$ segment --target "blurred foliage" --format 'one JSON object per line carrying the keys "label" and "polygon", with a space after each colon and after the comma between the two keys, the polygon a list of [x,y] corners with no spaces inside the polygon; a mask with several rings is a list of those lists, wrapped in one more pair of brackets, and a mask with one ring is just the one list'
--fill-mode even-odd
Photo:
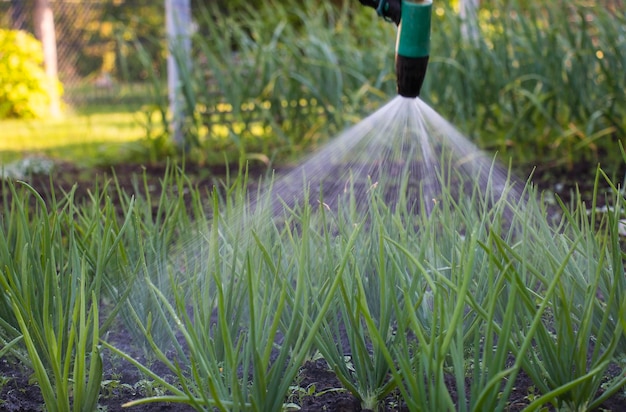
{"label": "blurred foliage", "polygon": [[[114,64],[106,68],[117,78],[124,81],[144,81],[148,79],[151,70],[158,72],[164,71],[164,58],[166,54],[164,6],[162,2],[156,2],[149,0],[134,0],[130,2],[117,0],[109,3],[105,9],[103,19],[105,23],[101,26],[107,30],[100,31],[100,36],[109,40],[114,44]],[[133,42],[139,42],[153,57],[150,68],[145,67],[135,53],[135,48],[131,46]]]}
{"label": "blurred foliage", "polygon": [[[193,69],[182,67],[187,147],[196,147],[201,154],[224,151],[261,158],[290,156],[319,146],[322,142],[375,109],[393,89],[393,59],[394,27],[359,5],[353,8],[355,2],[345,2],[341,9],[331,4],[310,1],[268,2],[259,7],[243,7],[235,13],[221,11],[214,5],[199,8],[194,17],[199,29],[193,39],[194,51]],[[380,39],[388,39],[388,48],[380,47]],[[163,82],[155,81],[158,96],[165,93],[157,88]],[[354,35],[365,31],[368,35]],[[161,112],[167,116],[167,107]]]}
{"label": "blurred foliage", "polygon": [[[164,24],[165,24],[163,3],[146,0],[117,0],[104,2],[96,7],[85,7],[80,14],[81,18],[72,20],[72,8],[60,8],[56,16],[59,21],[58,25],[64,27],[72,27],[72,32],[80,34],[74,56],[74,66],[79,76],[86,77],[107,73],[119,81],[128,82],[144,81],[148,76],[148,70],[162,71],[165,53]],[[154,56],[151,69],[144,67],[138,60],[134,51],[133,42],[139,42]]]}
{"label": "blurred foliage", "polygon": [[[421,97],[483,148],[502,152],[517,164],[574,167],[578,162],[620,164],[619,145],[626,137],[626,103],[622,97],[626,86],[626,37],[624,16],[579,0],[569,2],[566,8],[557,5],[501,0],[498,7],[480,7],[477,24],[477,38],[467,38],[454,2],[440,2],[434,7],[431,60]],[[223,10],[213,6],[198,7],[193,13],[198,30],[194,39],[194,58],[191,70],[183,68],[183,89],[186,106],[184,125],[187,135],[187,147],[196,147],[200,153],[244,153],[255,158],[284,157],[314,149],[335,134],[373,112],[395,93],[394,55],[395,27],[379,19],[372,10],[348,0],[335,7],[328,2],[286,0]],[[154,79],[155,93],[164,97],[163,80]],[[162,117],[168,122],[167,101],[160,101]]]}
{"label": "blurred foliage", "polygon": [[473,38],[464,37],[458,15],[443,7],[435,8],[432,39],[432,56],[423,94],[442,114],[478,142],[481,147],[512,154],[516,161],[544,167],[548,165],[572,167],[581,162],[620,165],[619,143],[626,141],[626,102],[623,97],[626,86],[626,21],[624,15],[583,1],[570,1],[565,8],[558,4],[519,4],[510,0],[501,2],[500,8],[481,8],[478,18],[477,36]]}
{"label": "blurred foliage", "polygon": [[23,31],[7,30],[0,29],[0,119],[9,118],[31,118],[44,117],[49,114],[50,104],[50,87],[58,87],[60,91],[62,88],[60,82],[53,86],[49,84],[50,80],[47,76],[42,65],[43,61],[43,53],[41,43],[31,35]]}
{"label": "blurred foliage", "polygon": [[[254,8],[259,9],[267,5],[267,0],[192,0],[193,7],[197,9],[211,4],[212,3],[218,7],[221,10],[228,13],[236,12],[238,10],[248,8]],[[345,0],[327,0],[322,2],[336,6],[342,6],[345,2]],[[361,7],[357,0],[352,0],[352,4],[356,7]],[[297,7],[297,3],[290,3],[287,5]],[[321,5],[322,1],[319,2]]]}
{"label": "blurred foliage", "polygon": [[[394,55],[395,27],[377,17],[373,9],[362,7],[357,0],[300,1],[294,0],[193,0],[194,35],[192,67],[183,69],[185,107],[184,127],[188,145],[204,160],[211,156],[217,161],[244,155],[256,158],[286,158],[319,147],[327,139],[376,110],[395,93]],[[626,102],[622,95],[626,87],[626,24],[621,0],[604,0],[594,3],[582,0],[537,3],[525,0],[482,0],[476,25],[478,37],[468,38],[458,14],[458,0],[441,0],[434,3],[431,60],[421,97],[484,149],[503,152],[517,163],[573,167],[578,162],[619,163],[619,143],[626,140]],[[165,87],[165,44],[163,3],[144,0],[112,0],[90,13],[89,21],[72,21],[72,14],[59,14],[56,19],[75,25],[89,45],[80,49],[76,64],[82,75],[107,73],[124,82],[147,80],[152,89],[152,101],[163,122],[156,127],[150,117],[147,136],[166,129],[171,120]]]}

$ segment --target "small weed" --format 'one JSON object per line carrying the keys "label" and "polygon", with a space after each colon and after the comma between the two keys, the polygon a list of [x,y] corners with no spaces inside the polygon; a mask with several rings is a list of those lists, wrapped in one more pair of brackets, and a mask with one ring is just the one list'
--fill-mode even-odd
{"label": "small weed", "polygon": [[0,376],[0,393],[6,385],[11,382],[12,378],[7,376],[1,375]]}
{"label": "small weed", "polygon": [[132,386],[135,391],[142,396],[147,397],[157,397],[165,395],[167,393],[167,389],[163,385],[156,381],[148,379],[141,379]]}
{"label": "small weed", "polygon": [[134,393],[136,388],[131,384],[123,383],[118,379],[109,379],[101,381],[101,390],[100,395],[104,398],[111,398],[118,395],[119,390],[126,390],[130,391]]}

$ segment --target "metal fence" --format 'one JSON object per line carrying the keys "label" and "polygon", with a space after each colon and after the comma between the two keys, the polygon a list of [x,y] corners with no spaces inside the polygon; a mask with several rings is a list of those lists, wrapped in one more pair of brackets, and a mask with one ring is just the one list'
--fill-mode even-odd
{"label": "metal fence", "polygon": [[[153,73],[159,75],[164,71],[165,38],[164,0],[49,0],[54,16],[57,47],[59,77],[64,87],[64,101],[75,105],[116,102],[147,102],[150,98],[148,80]],[[25,30],[33,33],[33,14],[35,0],[0,0],[0,28],[11,28]],[[597,7],[606,7],[616,12],[624,12],[624,0],[598,0]],[[217,1],[231,6],[242,1],[228,0],[196,0],[201,1]],[[141,60],[137,47],[145,51]],[[151,56],[148,65],[145,56]],[[481,0],[488,4],[490,0]]]}
{"label": "metal fence", "polygon": [[[135,48],[138,44],[154,57],[163,57],[159,51],[164,45],[163,2],[146,0],[49,0],[53,12],[57,44],[58,74],[64,88],[64,100],[70,104],[77,105],[119,102],[123,100],[130,103],[148,101],[150,93],[147,83],[151,70],[161,71],[159,63],[146,67],[138,58]],[[0,0],[0,28],[20,29],[34,34],[33,19],[35,0]]]}

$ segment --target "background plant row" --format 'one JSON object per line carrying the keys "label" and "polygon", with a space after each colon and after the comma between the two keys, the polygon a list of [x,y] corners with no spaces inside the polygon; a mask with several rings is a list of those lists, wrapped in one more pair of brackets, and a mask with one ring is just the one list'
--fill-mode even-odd
{"label": "background plant row", "polygon": [[[582,1],[543,4],[512,1],[484,4],[468,35],[457,12],[446,2],[436,2],[434,6],[431,58],[422,98],[484,148],[506,152],[519,164],[571,167],[580,162],[601,162],[606,166],[620,164],[618,144],[626,134],[624,97],[625,35],[624,13],[618,6],[602,7]],[[184,70],[185,119],[189,143],[209,149],[234,147],[249,154],[296,154],[316,147],[329,137],[373,111],[396,92],[393,59],[396,29],[373,14],[348,2],[339,5],[306,1],[270,3],[226,11],[210,8],[197,16],[198,30],[194,38],[194,57],[190,70]],[[166,119],[165,101],[161,101],[161,112]]]}

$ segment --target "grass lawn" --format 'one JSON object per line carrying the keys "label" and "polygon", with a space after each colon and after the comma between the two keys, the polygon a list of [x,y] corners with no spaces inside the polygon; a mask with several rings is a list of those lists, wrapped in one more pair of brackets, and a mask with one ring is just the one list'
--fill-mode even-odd
{"label": "grass lawn", "polygon": [[[0,120],[0,128],[2,135],[0,142],[0,162],[5,163],[21,158],[27,153],[36,153],[67,160],[96,159],[109,155],[114,156],[119,147],[131,142],[146,138],[148,117],[146,108],[138,105],[121,105],[91,106],[77,110],[68,109],[61,119],[9,120]],[[159,132],[159,127],[154,123],[153,132]]]}

